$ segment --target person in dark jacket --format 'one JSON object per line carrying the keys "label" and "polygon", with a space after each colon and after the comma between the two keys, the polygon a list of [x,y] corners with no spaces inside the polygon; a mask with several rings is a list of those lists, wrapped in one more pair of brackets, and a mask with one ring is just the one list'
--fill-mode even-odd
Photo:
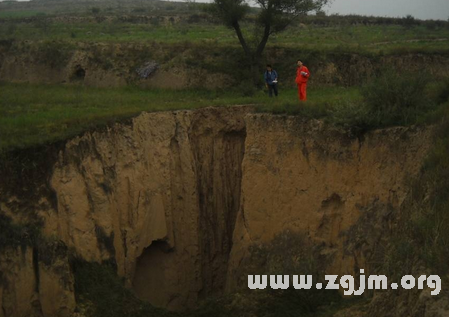
{"label": "person in dark jacket", "polygon": [[264,79],[269,92],[269,96],[272,97],[274,91],[274,94],[277,98],[278,94],[277,84],[278,82],[278,75],[276,71],[272,69],[272,67],[269,63],[266,70],[264,74]]}

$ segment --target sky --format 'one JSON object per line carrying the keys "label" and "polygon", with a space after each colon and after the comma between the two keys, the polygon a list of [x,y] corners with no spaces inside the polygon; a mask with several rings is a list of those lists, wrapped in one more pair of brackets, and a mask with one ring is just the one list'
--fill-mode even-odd
{"label": "sky", "polygon": [[409,14],[418,19],[431,19],[448,20],[449,16],[449,0],[333,0],[331,5],[326,7],[324,11],[330,14],[337,13],[344,15],[354,13],[354,14],[380,16],[397,17],[403,17]]}

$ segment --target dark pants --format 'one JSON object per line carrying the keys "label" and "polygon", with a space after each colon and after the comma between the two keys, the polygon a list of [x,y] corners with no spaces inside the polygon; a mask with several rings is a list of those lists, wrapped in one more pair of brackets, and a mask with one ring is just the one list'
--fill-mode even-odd
{"label": "dark pants", "polygon": [[277,84],[271,84],[273,85],[268,85],[269,98],[270,97],[272,97],[273,93],[274,90],[274,94],[277,98],[278,94]]}

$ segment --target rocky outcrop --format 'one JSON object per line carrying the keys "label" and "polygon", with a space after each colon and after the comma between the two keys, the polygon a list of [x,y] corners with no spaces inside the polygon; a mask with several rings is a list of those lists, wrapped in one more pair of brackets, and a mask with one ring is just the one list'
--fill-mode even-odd
{"label": "rocky outcrop", "polygon": [[[239,271],[245,262],[250,244],[269,242],[276,234],[287,230],[302,233],[325,246],[325,252],[333,257],[327,271],[335,274],[352,273],[365,265],[371,247],[377,238],[372,229],[353,229],[363,219],[383,218],[384,213],[376,212],[378,206],[400,207],[409,189],[407,180],[416,176],[429,147],[430,128],[394,128],[371,132],[358,139],[316,120],[305,120],[299,117],[252,113],[251,107],[224,107],[185,111],[144,113],[129,122],[116,124],[67,141],[46,164],[51,167],[46,174],[46,194],[35,198],[28,206],[44,221],[42,231],[48,242],[38,248],[10,249],[1,255],[0,316],[69,316],[74,308],[73,279],[68,259],[70,252],[87,261],[115,263],[118,273],[139,297],[157,306],[177,310],[195,306],[198,300],[207,296],[237,289],[240,281]],[[24,204],[4,202],[27,200],[22,187],[13,192],[3,183],[0,205],[7,215],[18,221]],[[367,238],[355,245],[354,240],[365,234]]]}

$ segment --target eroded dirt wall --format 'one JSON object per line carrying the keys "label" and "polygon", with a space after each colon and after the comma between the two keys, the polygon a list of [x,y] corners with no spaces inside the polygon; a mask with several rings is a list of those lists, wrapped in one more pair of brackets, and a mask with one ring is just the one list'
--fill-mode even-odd
{"label": "eroded dirt wall", "polygon": [[[362,239],[366,244],[350,249],[357,242],[348,233],[361,217],[377,206],[383,206],[378,213],[383,216],[390,209],[398,208],[404,200],[409,190],[409,181],[418,175],[430,145],[430,129],[416,128],[393,128],[369,132],[362,138],[354,138],[319,121],[306,121],[299,117],[274,116],[263,114],[253,114],[246,117],[247,135],[242,169],[243,177],[240,209],[234,234],[228,277],[228,290],[234,290],[246,282],[239,279],[239,274],[248,256],[248,247],[252,244],[267,243],[278,234],[287,230],[301,233],[325,247],[325,253],[333,257],[328,269],[329,274],[353,274],[357,269],[366,267],[366,253],[361,251],[374,248],[373,243],[382,232],[366,231],[366,239]],[[374,220],[368,227],[377,225]]]}
{"label": "eroded dirt wall", "polygon": [[[333,256],[327,271],[334,274],[352,273],[359,267],[363,267],[378,237],[389,225],[371,226],[388,217],[388,210],[400,207],[409,189],[409,180],[417,176],[430,145],[431,128],[392,128],[370,132],[359,138],[316,120],[306,120],[300,117],[253,113],[250,107],[224,107],[185,111],[144,113],[129,121],[85,134],[60,145],[42,162],[29,165],[33,175],[15,183],[2,183],[0,187],[0,208],[2,213],[18,222],[24,222],[32,215],[43,220],[43,235],[52,243],[43,246],[8,249],[0,254],[0,316],[69,316],[75,308],[74,281],[68,260],[71,252],[87,261],[115,263],[119,274],[139,297],[157,306],[177,310],[195,306],[200,298],[237,289],[243,283],[239,274],[248,256],[248,248],[251,244],[269,242],[275,235],[287,230],[299,232],[324,245],[326,253]],[[4,176],[22,173],[23,159],[16,169],[2,169]],[[372,221],[366,230],[354,230],[354,225],[364,228],[360,221]]]}

